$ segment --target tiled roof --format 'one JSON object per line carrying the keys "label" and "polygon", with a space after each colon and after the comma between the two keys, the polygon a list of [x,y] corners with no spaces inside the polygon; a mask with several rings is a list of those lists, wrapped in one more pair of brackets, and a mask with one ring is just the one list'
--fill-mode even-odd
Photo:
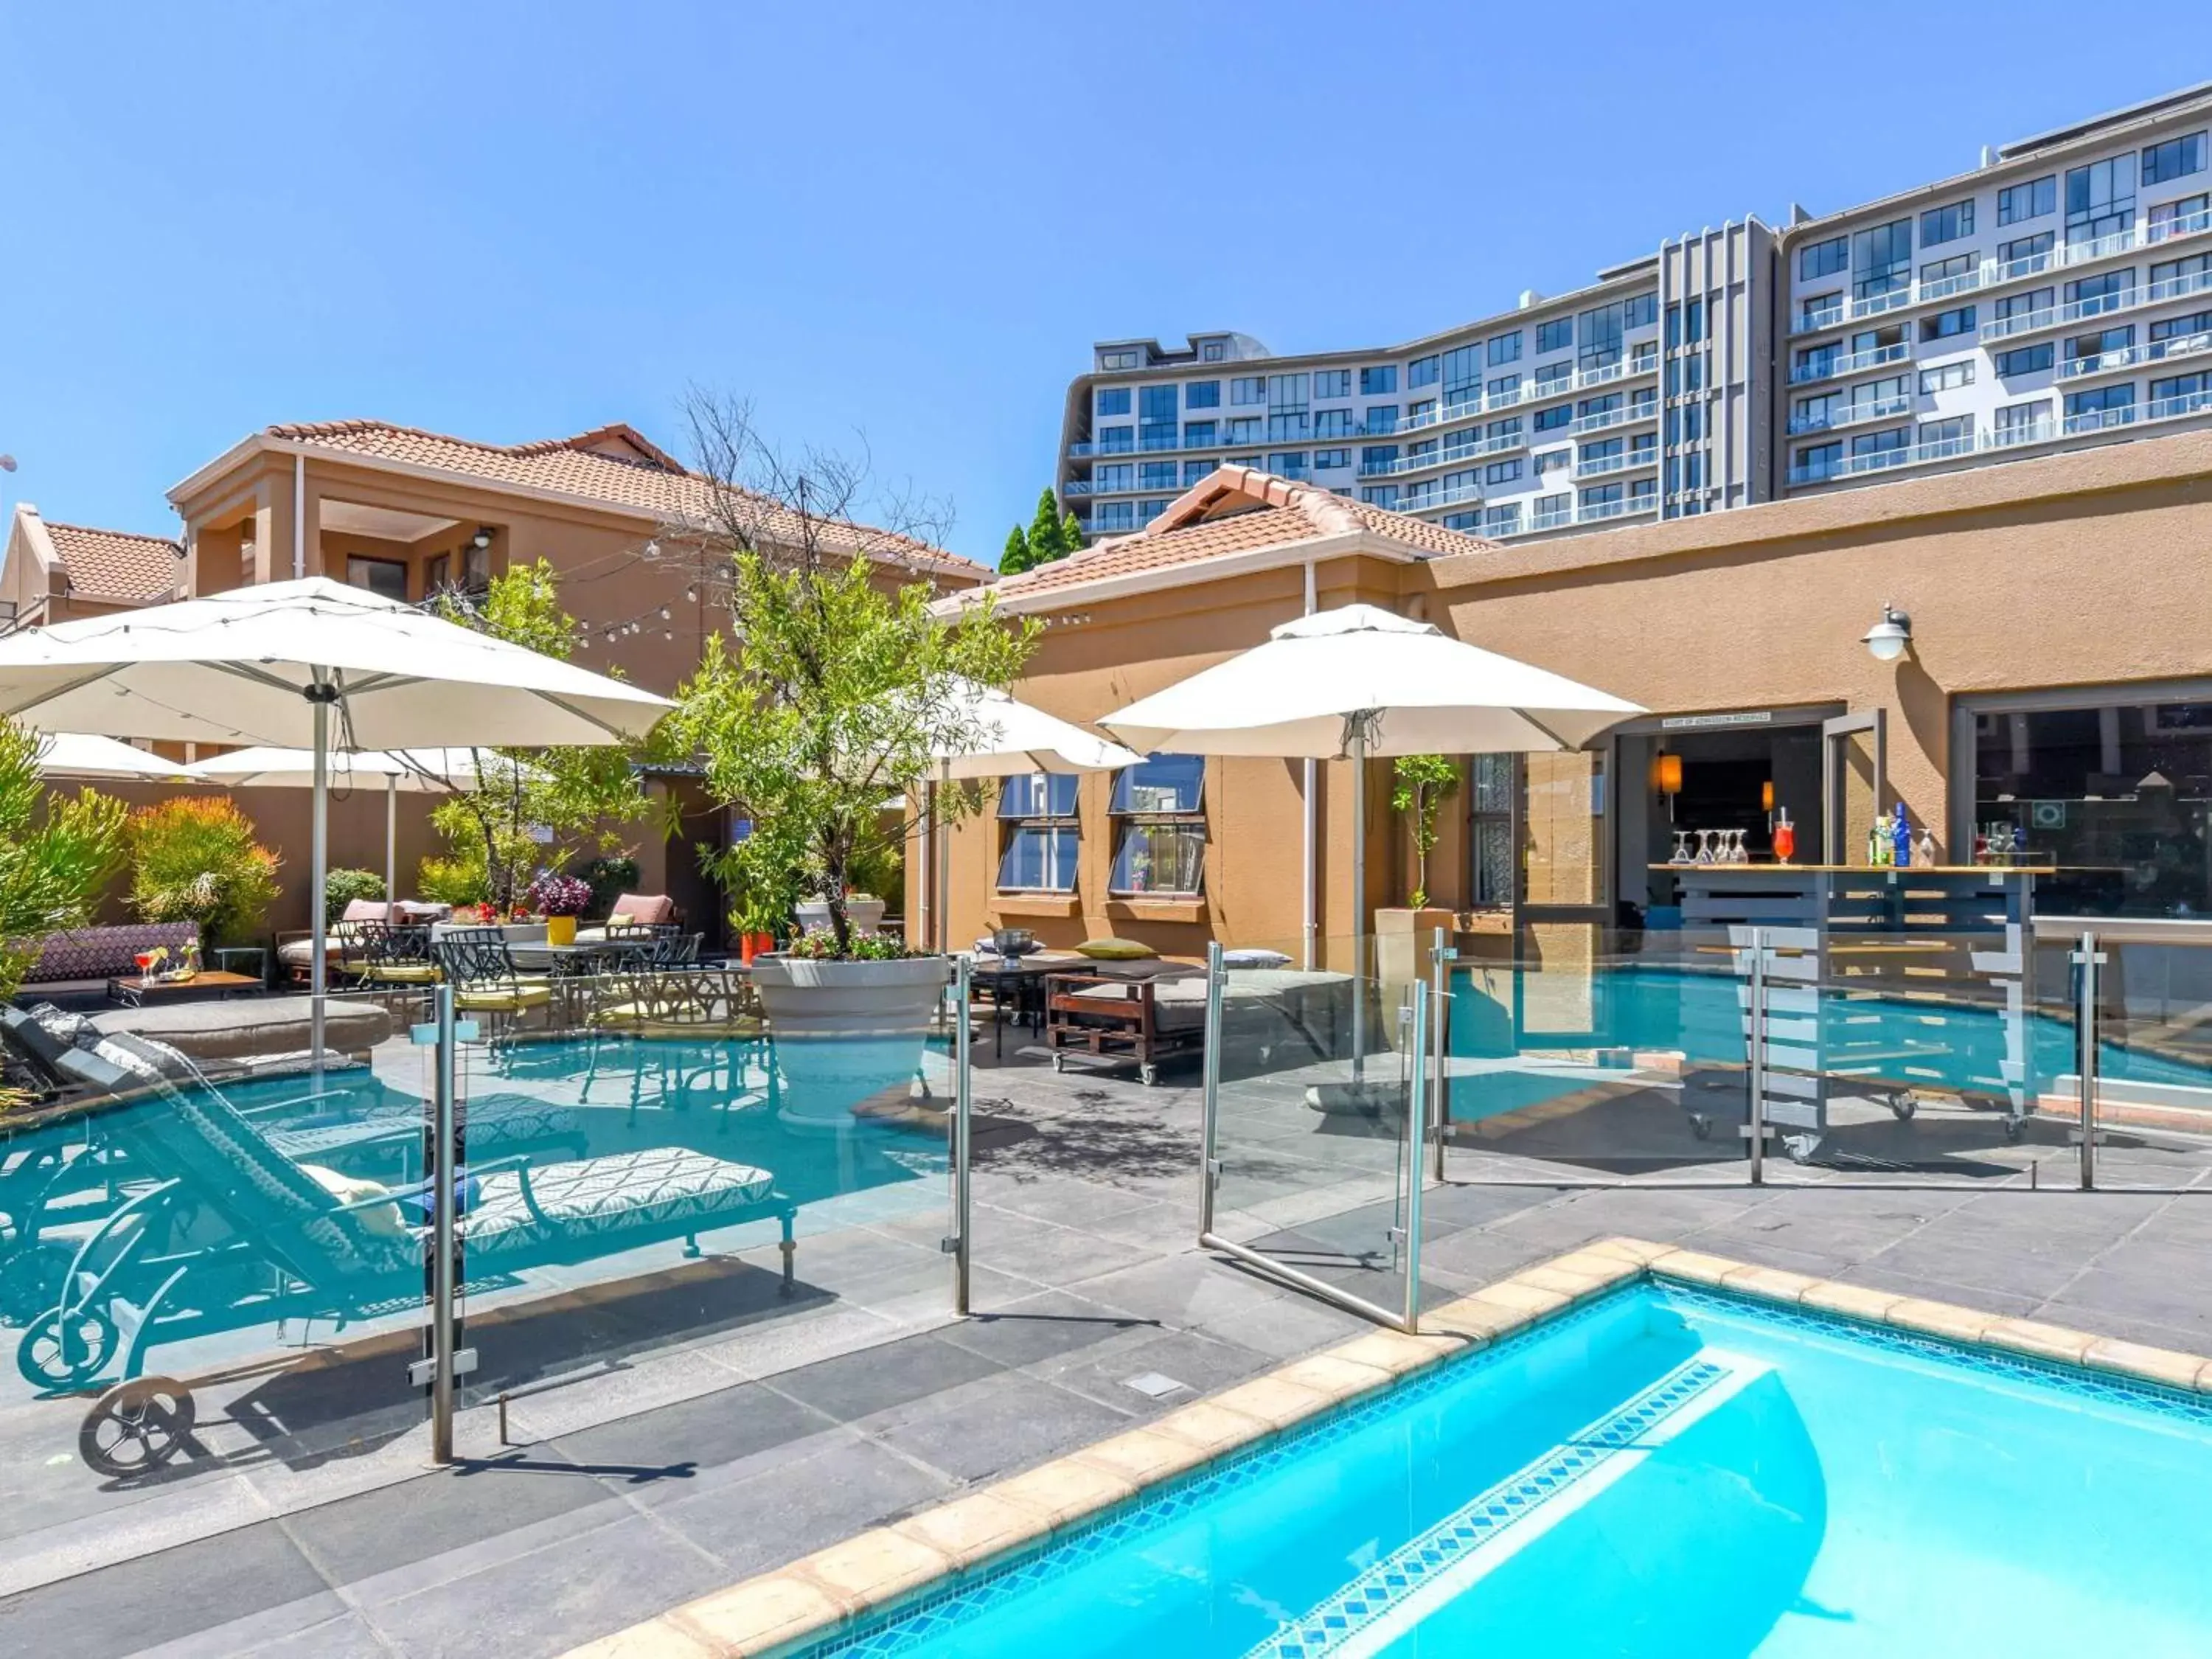
{"label": "tiled roof", "polygon": [[[377,421],[351,420],[271,426],[270,436],[339,453],[398,463],[501,484],[596,501],[662,522],[705,524],[713,517],[713,487],[627,426],[616,424],[571,437],[510,446],[491,445]],[[858,532],[829,539],[831,546],[861,551],[886,562],[968,576],[988,574],[987,567],[910,538],[864,527]],[[772,506],[763,507],[763,533],[797,535],[797,517]]]}
{"label": "tiled roof", "polygon": [[1497,550],[1495,543],[1249,468],[1224,466],[1207,476],[1135,534],[1099,541],[1077,554],[999,580],[991,590],[1009,600],[1155,569],[1188,565],[1269,547],[1364,532],[1398,552],[1422,558]]}
{"label": "tiled roof", "polygon": [[179,543],[155,536],[42,521],[72,589],[88,594],[141,600],[167,599],[177,589],[183,551]]}

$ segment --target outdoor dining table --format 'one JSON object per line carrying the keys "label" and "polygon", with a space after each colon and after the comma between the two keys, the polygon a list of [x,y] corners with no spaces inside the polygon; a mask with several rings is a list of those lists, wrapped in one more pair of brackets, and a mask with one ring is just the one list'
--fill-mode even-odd
{"label": "outdoor dining table", "polygon": [[994,1060],[1003,1059],[1003,1036],[1010,1010],[1017,1027],[1042,1030],[1044,1013],[1044,981],[1049,974],[1083,965],[1084,958],[1073,952],[1046,951],[1019,957],[1006,958],[979,955],[973,958],[969,970],[970,995],[991,1002],[994,1011]]}

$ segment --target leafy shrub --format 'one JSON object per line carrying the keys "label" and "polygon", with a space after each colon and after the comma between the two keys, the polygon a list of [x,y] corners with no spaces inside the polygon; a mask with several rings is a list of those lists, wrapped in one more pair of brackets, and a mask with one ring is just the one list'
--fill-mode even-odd
{"label": "leafy shrub", "polygon": [[325,918],[326,926],[334,925],[342,918],[348,905],[356,900],[381,901],[387,897],[385,880],[381,874],[367,869],[330,869],[325,882]]}
{"label": "leafy shrub", "polygon": [[490,896],[490,880],[482,854],[471,859],[464,848],[450,858],[426,856],[418,867],[417,889],[424,899],[458,907],[486,902]]}
{"label": "leafy shrub", "polygon": [[82,925],[88,919],[122,848],[126,809],[122,802],[86,788],[74,796],[46,789],[38,768],[40,738],[27,729],[0,719],[0,1001],[11,997],[34,961],[39,941],[50,932]]}
{"label": "leafy shrub", "polygon": [[615,899],[625,892],[635,891],[641,872],[635,860],[624,855],[595,857],[581,866],[577,874],[589,885],[591,896],[585,915],[602,920],[611,914]]}
{"label": "leafy shrub", "polygon": [[592,898],[590,884],[580,878],[552,872],[543,872],[532,883],[527,894],[532,908],[548,917],[581,915]]}
{"label": "leafy shrub", "polygon": [[846,950],[840,951],[833,929],[815,927],[798,934],[783,948],[787,955],[811,960],[884,961],[905,959],[931,953],[910,950],[901,937],[889,933],[851,933]]}
{"label": "leafy shrub", "polygon": [[132,872],[131,903],[146,921],[194,921],[208,942],[239,936],[261,918],[278,894],[276,855],[255,840],[254,825],[228,797],[179,797],[135,811],[125,827]]}

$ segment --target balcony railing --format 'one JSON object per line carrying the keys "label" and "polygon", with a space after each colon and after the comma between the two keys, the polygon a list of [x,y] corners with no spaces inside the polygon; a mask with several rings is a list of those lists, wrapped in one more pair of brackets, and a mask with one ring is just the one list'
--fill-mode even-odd
{"label": "balcony railing", "polygon": [[1524,434],[1516,432],[1487,438],[1472,443],[1446,447],[1417,455],[1405,456],[1394,460],[1361,463],[1357,475],[1362,478],[1398,476],[1528,447],[1529,440]]}
{"label": "balcony railing", "polygon": [[1569,434],[1580,434],[1626,423],[1656,420],[1659,412],[1657,400],[1650,399],[1580,416],[1568,424],[1565,429]]}
{"label": "balcony railing", "polygon": [[1449,489],[1434,488],[1403,492],[1395,509],[1405,513],[1416,513],[1482,501],[1484,489],[1479,485],[1468,484],[1455,486]]}
{"label": "balcony railing", "polygon": [[1980,326],[1979,337],[1984,343],[2173,301],[2212,289],[2212,268],[2137,287],[2132,287],[2018,315],[1992,319]]}
{"label": "balcony railing", "polygon": [[1459,400],[1422,413],[1401,417],[1395,430],[1401,433],[1490,414],[1560,397],[1571,396],[1592,388],[1656,372],[1656,356],[1647,358],[1620,362],[1546,380],[1526,381],[1511,392]]}
{"label": "balcony railing", "polygon": [[2212,390],[2188,393],[2139,404],[2130,404],[1978,433],[1972,437],[1936,441],[1811,466],[1794,465],[1788,470],[1788,483],[1792,487],[1817,485],[1892,469],[1955,459],[1970,454],[2000,451],[2148,424],[2212,416]]}
{"label": "balcony railing", "polygon": [[1801,414],[1791,416],[1787,428],[1792,436],[1826,430],[1832,430],[1905,412],[1911,408],[1911,398],[1908,393],[1838,404],[1834,409],[1816,414]]}
{"label": "balcony railing", "polygon": [[2212,331],[2200,331],[2062,362],[2057,369],[2057,379],[2067,380],[2112,372],[2212,352]]}
{"label": "balcony railing", "polygon": [[1656,446],[1646,446],[1619,453],[1595,457],[1577,461],[1572,470],[1572,476],[1577,479],[1656,465],[1659,458]]}
{"label": "balcony railing", "polygon": [[1632,514],[1657,512],[1660,501],[1656,494],[1626,496],[1619,500],[1531,513],[1526,529],[1499,530],[1486,532],[1495,535],[1528,534],[1610,520]]}
{"label": "balcony railing", "polygon": [[1790,374],[1790,384],[1803,384],[1860,372],[1910,357],[1911,348],[1909,341],[1903,341],[1853,354],[1800,364]]}
{"label": "balcony railing", "polygon": [[1802,309],[1791,320],[1792,333],[1815,332],[1918,305],[1931,303],[1966,292],[2027,280],[2055,269],[2072,269],[2212,232],[2212,207],[2152,224],[2146,223],[2088,241],[2068,244],[2011,261],[1984,260],[1972,270],[1849,301],[1839,300],[1818,311]]}

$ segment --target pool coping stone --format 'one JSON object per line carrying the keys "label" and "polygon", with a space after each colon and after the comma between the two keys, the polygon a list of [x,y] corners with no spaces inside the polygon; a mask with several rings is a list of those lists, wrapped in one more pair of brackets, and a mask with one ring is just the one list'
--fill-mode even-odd
{"label": "pool coping stone", "polygon": [[1382,1328],[1284,1365],[1106,1439],[830,1547],[572,1650],[568,1659],[769,1659],[794,1655],[1000,1564],[1200,1474],[1225,1455],[1290,1431],[1454,1358],[1550,1320],[1635,1280],[1669,1280],[1966,1346],[1996,1351],[2186,1393],[2212,1394],[2212,1358],[1617,1236],[1555,1256],[1422,1314],[1419,1335]]}

